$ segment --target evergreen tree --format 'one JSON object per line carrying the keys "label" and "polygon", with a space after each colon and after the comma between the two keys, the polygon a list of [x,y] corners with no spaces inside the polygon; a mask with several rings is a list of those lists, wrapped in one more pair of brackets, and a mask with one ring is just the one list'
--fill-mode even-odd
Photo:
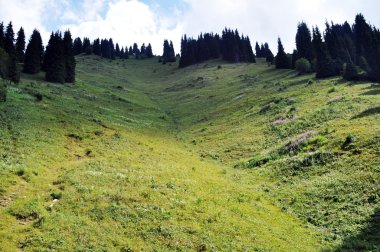
{"label": "evergreen tree", "polygon": [[17,61],[16,54],[14,53],[10,55],[10,62],[8,72],[8,79],[13,82],[15,83],[19,83],[20,79],[20,71],[17,65]]}
{"label": "evergreen tree", "polygon": [[84,52],[83,47],[82,41],[78,36],[74,41],[74,55],[78,55]]}
{"label": "evergreen tree", "polygon": [[163,51],[162,60],[164,65],[165,64],[168,62],[174,62],[176,61],[174,47],[172,42],[171,40],[169,44],[169,42],[168,40],[164,40]]}
{"label": "evergreen tree", "polygon": [[150,43],[149,43],[147,47],[146,48],[146,55],[148,58],[152,58],[153,56],[152,47]]}
{"label": "evergreen tree", "polygon": [[121,58],[121,53],[120,48],[118,43],[116,43],[115,56]]}
{"label": "evergreen tree", "polygon": [[134,55],[133,49],[131,45],[128,50],[128,54],[131,56],[133,56],[133,53]]}
{"label": "evergreen tree", "polygon": [[122,59],[125,59],[125,54],[124,47],[121,47],[120,54],[120,56],[118,56]]}
{"label": "evergreen tree", "polygon": [[76,64],[74,56],[74,52],[73,43],[70,31],[68,30],[64,32],[63,45],[63,54],[65,66],[65,82],[67,82],[71,83],[75,82],[75,70]]}
{"label": "evergreen tree", "polygon": [[292,61],[291,68],[294,69],[296,68],[296,63],[299,58],[300,60],[299,54],[298,56],[298,52],[297,50],[293,50],[292,59]]}
{"label": "evergreen tree", "polygon": [[100,39],[98,38],[94,40],[93,45],[93,53],[96,55],[101,56],[101,52],[102,52],[100,43]]}
{"label": "evergreen tree", "polygon": [[357,66],[356,67],[352,61],[349,61],[346,65],[343,75],[343,78],[348,81],[354,81],[359,79],[359,72]]}
{"label": "evergreen tree", "polygon": [[274,58],[274,56],[272,52],[269,47],[269,45],[270,44],[266,43],[264,45],[265,54],[264,55],[266,59],[266,62],[273,64]]}
{"label": "evergreen tree", "polygon": [[34,30],[29,41],[25,54],[24,67],[23,71],[26,73],[33,74],[40,72],[42,63],[44,50],[41,36],[38,30]]}
{"label": "evergreen tree", "polygon": [[313,32],[313,44],[317,56],[316,61],[317,59],[316,66],[316,77],[319,78],[323,78],[333,76],[336,74],[334,69],[334,65],[330,56],[327,49],[326,44],[322,41],[322,37],[318,27],[316,27]]}
{"label": "evergreen tree", "polygon": [[92,49],[90,39],[86,37],[84,37],[83,42],[82,49],[82,53],[84,53],[88,55],[92,53]]}
{"label": "evergreen tree", "polygon": [[264,57],[263,56],[261,52],[261,49],[258,43],[257,41],[255,47],[256,57],[260,58]]}
{"label": "evergreen tree", "polygon": [[4,25],[2,21],[0,24],[0,48],[4,48],[5,35],[4,32]]}
{"label": "evergreen tree", "polygon": [[278,53],[277,53],[275,61],[276,61],[276,68],[279,69],[288,69],[290,68],[290,64],[289,59],[287,55],[284,50],[284,48],[283,46],[280,38],[278,38]]}
{"label": "evergreen tree", "polygon": [[142,57],[146,57],[146,48],[145,43],[143,43],[140,49],[140,54],[144,56]]}
{"label": "evergreen tree", "polygon": [[14,33],[13,29],[12,22],[10,22],[7,27],[6,30],[4,41],[4,48],[7,53],[11,56],[15,54],[14,39]]}
{"label": "evergreen tree", "polygon": [[313,54],[312,45],[311,34],[309,29],[306,24],[307,23],[302,22],[298,24],[298,25],[296,37],[296,45],[298,54],[296,55],[300,58],[305,58],[310,61],[313,59]]}
{"label": "evergreen tree", "polygon": [[65,82],[65,76],[66,72],[65,67],[64,48],[61,33],[57,32],[51,34],[50,39],[46,48],[46,54],[45,52],[44,62],[46,73],[46,80],[50,82],[54,82],[63,83]]}
{"label": "evergreen tree", "polygon": [[17,62],[22,62],[24,61],[25,51],[25,34],[23,28],[21,27],[17,34],[16,45],[16,56]]}

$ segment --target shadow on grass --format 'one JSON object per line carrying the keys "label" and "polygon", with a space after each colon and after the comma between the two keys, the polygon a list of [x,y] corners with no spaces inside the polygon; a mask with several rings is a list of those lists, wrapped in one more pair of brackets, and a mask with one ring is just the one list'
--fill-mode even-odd
{"label": "shadow on grass", "polygon": [[366,227],[362,229],[358,235],[348,237],[344,240],[342,245],[335,250],[336,252],[341,251],[347,252],[366,251],[380,251],[380,209],[379,207],[371,217]]}
{"label": "shadow on grass", "polygon": [[380,94],[380,89],[372,89],[374,90],[370,90],[360,95],[376,95]]}
{"label": "shadow on grass", "polygon": [[380,107],[374,107],[376,108],[371,108],[366,110],[359,114],[351,118],[353,119],[357,119],[373,115],[378,114],[380,114]]}

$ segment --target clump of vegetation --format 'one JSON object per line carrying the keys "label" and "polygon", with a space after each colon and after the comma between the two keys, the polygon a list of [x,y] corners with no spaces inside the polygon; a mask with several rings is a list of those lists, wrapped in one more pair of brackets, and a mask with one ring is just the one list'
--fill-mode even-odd
{"label": "clump of vegetation", "polygon": [[296,61],[295,66],[296,70],[300,73],[298,74],[305,74],[310,72],[311,70],[311,65],[309,61],[305,58],[301,58]]}

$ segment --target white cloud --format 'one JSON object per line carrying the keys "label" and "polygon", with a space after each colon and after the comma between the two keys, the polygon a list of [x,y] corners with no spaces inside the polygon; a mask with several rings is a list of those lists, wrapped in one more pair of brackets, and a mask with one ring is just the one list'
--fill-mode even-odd
{"label": "white cloud", "polygon": [[46,45],[51,30],[64,29],[70,28],[74,37],[107,38],[111,37],[122,46],[129,46],[136,41],[139,45],[150,42],[156,55],[161,53],[164,39],[173,40],[177,53],[179,49],[180,38],[185,33],[191,36],[196,36],[202,32],[208,32],[221,33],[224,27],[237,28],[240,32],[250,36],[252,43],[258,42],[268,42],[275,53],[277,47],[277,37],[280,36],[287,52],[291,52],[295,46],[295,36],[297,23],[302,20],[308,23],[309,27],[317,25],[323,30],[325,21],[332,20],[337,23],[348,21],[353,24],[355,15],[360,12],[364,14],[367,20],[378,27],[380,26],[380,19],[377,12],[380,8],[380,2],[376,0],[330,0],[265,0],[176,0],[168,4],[162,5],[159,0],[152,1],[151,6],[139,0],[29,0],[0,0],[0,18],[6,24],[12,19],[16,33],[21,25],[23,26],[28,37],[36,26],[40,31]]}
{"label": "white cloud", "polygon": [[140,46],[144,43],[151,43],[155,53],[162,54],[163,39],[175,39],[180,38],[182,31],[181,26],[174,23],[171,19],[163,17],[157,15],[149,5],[136,0],[117,0],[109,3],[107,11],[104,18],[95,12],[82,21],[72,24],[64,26],[64,29],[69,28],[74,36],[89,37],[93,39],[98,37],[103,38],[111,38],[121,46],[130,46],[136,42]]}
{"label": "white cloud", "polygon": [[298,22],[305,21],[311,27],[317,25],[324,31],[324,25],[326,20],[332,20],[336,23],[347,21],[352,24],[356,14],[360,12],[370,21],[379,27],[380,24],[377,12],[380,8],[380,3],[376,0],[336,0],[332,1],[322,0],[289,0],[285,1],[273,0],[206,0],[182,0],[190,6],[190,10],[186,14],[183,20],[184,28],[185,32],[195,36],[201,31],[205,32],[212,31],[220,33],[225,26],[232,28],[236,28],[241,32],[250,36],[252,43],[256,41],[269,43],[273,51],[277,51],[277,37],[280,36],[287,51],[290,52],[295,48],[295,35]]}
{"label": "white cloud", "polygon": [[44,42],[48,42],[47,41],[49,37],[49,33],[46,29],[44,25],[44,10],[48,4],[48,0],[18,0],[16,1],[0,0],[0,13],[1,21],[3,21],[5,26],[11,21],[12,21],[14,31],[17,32],[21,26],[24,28],[26,35],[28,41],[29,37],[34,29],[37,28],[40,32]]}

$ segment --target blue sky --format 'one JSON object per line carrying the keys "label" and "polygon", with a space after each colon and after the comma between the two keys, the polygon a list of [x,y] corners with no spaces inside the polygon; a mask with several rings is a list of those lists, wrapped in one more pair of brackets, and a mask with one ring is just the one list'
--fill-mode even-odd
{"label": "blue sky", "polygon": [[347,20],[352,24],[357,13],[362,13],[371,24],[380,27],[380,16],[378,12],[380,8],[380,1],[376,0],[236,0],[11,0],[0,0],[0,20],[6,23],[12,20],[16,31],[22,25],[28,37],[36,27],[42,34],[45,45],[52,31],[70,29],[74,37],[107,38],[111,37],[122,46],[129,46],[133,43],[152,43],[154,52],[158,54],[162,52],[162,44],[164,39],[173,40],[177,53],[179,49],[180,39],[183,34],[196,36],[201,32],[213,32],[220,33],[224,27],[236,28],[242,33],[249,36],[252,42],[268,42],[275,53],[277,37],[281,37],[286,51],[291,52],[295,46],[294,40],[296,31],[297,23],[302,20],[308,23],[310,28],[317,25],[324,30],[325,20],[332,20],[337,23]]}

